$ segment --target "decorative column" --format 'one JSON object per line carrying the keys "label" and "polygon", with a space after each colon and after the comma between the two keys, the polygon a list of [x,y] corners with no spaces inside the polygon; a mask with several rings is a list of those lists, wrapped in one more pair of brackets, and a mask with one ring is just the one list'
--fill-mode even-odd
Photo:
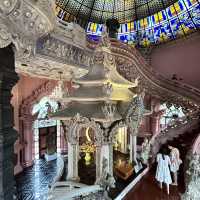
{"label": "decorative column", "polygon": [[125,154],[126,154],[128,149],[127,142],[127,137],[128,139],[127,134],[127,129],[124,125],[124,127],[121,127],[119,128],[121,136],[122,141],[121,142],[122,146],[121,147],[121,151]]}
{"label": "decorative column", "polygon": [[38,120],[35,120],[34,125],[34,132],[33,130],[34,134],[33,132],[34,138],[34,149],[33,147],[34,151],[34,159],[37,160],[39,159],[39,129]]}
{"label": "decorative column", "polygon": [[60,155],[61,153],[61,125],[60,120],[57,120],[57,124],[56,122],[57,126],[57,155]]}
{"label": "decorative column", "polygon": [[35,152],[31,151],[33,150],[34,140],[34,134],[33,121],[32,116],[27,116],[25,120],[23,120],[23,125],[24,131],[23,129],[24,135],[25,148],[24,155],[24,167],[28,167],[33,165],[34,161],[34,160],[33,156]]}
{"label": "decorative column", "polygon": [[77,142],[76,144],[70,143],[68,141],[68,165],[67,180],[72,181],[77,181],[77,183],[80,179],[78,175],[78,166],[79,150],[79,146]]}
{"label": "decorative column", "polygon": [[[108,162],[107,171],[112,177],[113,175],[113,147],[112,143],[106,143],[102,145],[101,150],[101,171],[102,169],[103,158],[106,158]],[[101,172],[102,174],[102,171]]]}
{"label": "decorative column", "polygon": [[133,163],[131,162],[136,162],[137,160],[137,135],[133,134],[130,134],[130,162]]}
{"label": "decorative column", "polygon": [[96,148],[96,180],[99,180],[101,173],[101,146],[97,145]]}
{"label": "decorative column", "polygon": [[8,47],[0,49],[0,200],[9,200],[13,199],[14,189],[14,167],[13,163],[14,153],[14,144],[16,140],[17,136],[17,132],[13,128],[14,124],[13,117],[13,108],[10,103],[12,95],[11,94],[11,90],[16,83],[18,79],[18,77],[15,71],[14,53],[12,48],[10,44]]}
{"label": "decorative column", "polygon": [[80,179],[78,175],[78,169],[79,151],[79,143],[78,130],[79,124],[78,119],[74,118],[74,119],[63,121],[61,121],[64,132],[65,138],[67,139],[68,151],[68,158],[67,173],[67,177],[66,179],[70,181],[77,181],[77,183]]}

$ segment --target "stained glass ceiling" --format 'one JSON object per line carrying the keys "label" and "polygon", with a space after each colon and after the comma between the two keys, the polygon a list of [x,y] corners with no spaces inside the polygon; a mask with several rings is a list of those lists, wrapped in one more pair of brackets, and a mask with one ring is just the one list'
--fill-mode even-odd
{"label": "stained glass ceiling", "polygon": [[[151,45],[155,45],[171,40],[181,37],[186,36],[190,33],[200,29],[200,0],[176,0],[176,2],[168,1],[160,1],[137,0],[133,2],[139,7],[144,5],[148,7],[150,3],[156,5],[156,1],[158,3],[163,2],[163,5],[166,5],[166,2],[171,2],[170,6],[166,7],[159,11],[157,11],[153,14],[147,16],[140,19],[134,20],[130,20],[124,23],[121,23],[118,35],[118,39],[124,42],[135,45],[140,46],[147,47]],[[86,31],[89,39],[94,40],[99,40],[102,32],[103,24],[97,22],[93,22],[91,17],[86,19],[90,19],[87,23]],[[76,16],[71,14],[59,6],[57,4],[56,9],[56,14],[61,21],[69,21],[69,19]],[[98,2],[117,2],[117,0],[103,0]],[[84,0],[77,0],[80,4],[80,2],[84,3]],[[132,2],[134,1],[128,0],[124,0],[124,2]],[[80,20],[84,20],[86,18],[80,18]],[[66,0],[61,2],[66,3]],[[136,15],[139,12],[135,12]],[[95,3],[98,1],[93,1]],[[118,2],[122,2],[121,0]]]}
{"label": "stained glass ceiling", "polygon": [[56,4],[64,10],[71,14],[73,14],[75,17],[84,19],[87,21],[92,21],[98,23],[103,23],[109,18],[114,18],[118,19],[120,23],[122,23],[138,19],[140,19],[153,14],[169,6],[177,0],[56,0]]}

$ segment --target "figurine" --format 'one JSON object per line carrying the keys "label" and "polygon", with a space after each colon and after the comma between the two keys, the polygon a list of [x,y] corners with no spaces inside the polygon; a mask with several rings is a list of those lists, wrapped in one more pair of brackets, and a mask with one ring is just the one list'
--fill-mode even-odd
{"label": "figurine", "polygon": [[143,164],[148,164],[149,155],[150,151],[150,146],[149,142],[147,138],[145,138],[143,143],[142,144],[141,159]]}
{"label": "figurine", "polygon": [[171,151],[170,154],[170,158],[171,162],[170,169],[173,174],[173,176],[174,180],[173,185],[178,185],[178,175],[177,175],[180,165],[182,162],[182,160],[180,158],[180,154],[178,149],[172,146],[168,145],[168,147]]}
{"label": "figurine", "polygon": [[105,200],[109,200],[112,199],[108,196],[108,192],[110,188],[114,188],[115,186],[115,181],[114,177],[111,176],[107,171],[108,164],[108,160],[104,157],[103,158],[102,169],[102,173],[100,178],[98,179],[100,180],[97,180],[96,184],[98,184],[103,188],[104,192],[104,196]]}

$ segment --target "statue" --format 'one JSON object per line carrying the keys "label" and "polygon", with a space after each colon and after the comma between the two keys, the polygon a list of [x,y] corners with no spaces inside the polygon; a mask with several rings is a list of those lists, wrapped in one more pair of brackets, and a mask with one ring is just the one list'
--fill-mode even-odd
{"label": "statue", "polygon": [[108,164],[108,160],[104,157],[103,156],[102,167],[102,172],[100,177],[96,182],[96,184],[99,184],[102,188],[104,192],[104,196],[105,200],[109,200],[111,199],[108,195],[108,193],[110,189],[110,188],[114,188],[115,186],[115,181],[114,177],[113,177],[107,172]]}
{"label": "statue", "polygon": [[199,176],[200,178],[200,155],[196,154],[194,154],[192,160],[190,162],[189,167],[189,171],[188,169],[187,174],[192,175],[192,179],[196,181],[198,178]]}
{"label": "statue", "polygon": [[171,162],[170,169],[173,174],[174,181],[173,185],[178,185],[178,180],[176,179],[178,179],[177,175],[178,176],[177,174],[179,170],[180,165],[182,162],[182,160],[180,158],[180,154],[178,149],[169,145],[168,144],[168,148],[171,150],[170,154],[170,158]]}
{"label": "statue", "polygon": [[187,171],[188,176],[189,174],[188,180],[189,178],[187,185],[187,189],[185,193],[183,194],[181,199],[184,200],[198,200],[200,195],[200,155],[196,154],[193,154],[189,164],[189,169]]}
{"label": "statue", "polygon": [[145,138],[143,143],[142,144],[141,159],[143,164],[148,164],[148,162],[150,151],[150,146],[149,142],[147,138]]}

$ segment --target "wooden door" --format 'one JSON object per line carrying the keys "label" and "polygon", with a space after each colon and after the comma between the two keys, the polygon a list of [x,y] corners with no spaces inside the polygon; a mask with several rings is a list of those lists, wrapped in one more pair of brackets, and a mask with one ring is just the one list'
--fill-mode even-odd
{"label": "wooden door", "polygon": [[53,151],[56,152],[57,136],[57,131],[56,126],[51,126],[53,127],[49,127],[41,128],[39,130],[39,154],[40,158],[44,157],[44,154],[47,153],[53,153]]}

